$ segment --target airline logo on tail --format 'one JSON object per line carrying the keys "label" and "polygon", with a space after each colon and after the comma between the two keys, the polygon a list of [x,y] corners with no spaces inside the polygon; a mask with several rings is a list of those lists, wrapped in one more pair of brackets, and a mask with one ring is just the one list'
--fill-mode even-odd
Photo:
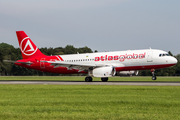
{"label": "airline logo on tail", "polygon": [[20,44],[20,48],[23,54],[29,56],[33,55],[37,50],[37,48],[34,44],[30,39],[31,38],[27,37],[23,39]]}

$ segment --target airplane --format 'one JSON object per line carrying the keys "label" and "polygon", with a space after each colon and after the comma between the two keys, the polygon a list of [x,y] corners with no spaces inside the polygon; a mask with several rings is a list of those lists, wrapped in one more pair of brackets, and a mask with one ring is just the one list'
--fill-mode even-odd
{"label": "airplane", "polygon": [[62,55],[58,55],[48,56],[43,54],[32,41],[27,35],[24,31],[16,31],[17,36],[22,56],[23,59],[15,61],[5,61],[8,62],[12,62],[16,65],[24,67],[29,69],[33,69],[41,71],[48,72],[63,74],[68,74],[87,73],[88,75],[85,79],[86,82],[92,82],[92,77],[100,77],[103,82],[104,82],[108,81],[108,77],[118,76],[125,75],[137,75],[139,70],[151,70],[152,74],[152,80],[156,80],[155,69],[158,69],[172,66],[176,64],[177,63],[177,59],[172,56],[171,56],[166,52],[162,50],[152,49],[132,50],[124,51],[106,52],[92,53],[78,54]]}

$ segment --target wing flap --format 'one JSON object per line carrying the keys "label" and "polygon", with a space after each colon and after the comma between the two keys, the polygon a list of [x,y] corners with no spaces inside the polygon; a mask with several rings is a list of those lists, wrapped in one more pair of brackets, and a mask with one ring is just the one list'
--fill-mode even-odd
{"label": "wing flap", "polygon": [[97,65],[90,63],[77,63],[73,62],[75,63],[71,62],[57,61],[42,61],[40,62],[52,63],[50,64],[56,67],[63,66],[64,67],[77,66],[91,67],[96,67]]}
{"label": "wing flap", "polygon": [[71,69],[75,69],[79,70],[79,72],[86,70],[88,70],[89,67],[97,67],[97,65],[90,63],[78,63],[72,62],[58,61],[40,61],[43,62],[49,63],[53,66],[55,67],[53,68],[62,67],[66,67],[69,71]]}

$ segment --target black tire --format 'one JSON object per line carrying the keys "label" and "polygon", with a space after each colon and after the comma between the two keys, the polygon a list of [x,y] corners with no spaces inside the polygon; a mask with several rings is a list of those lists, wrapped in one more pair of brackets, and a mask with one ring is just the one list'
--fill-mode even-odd
{"label": "black tire", "polygon": [[85,80],[85,82],[92,82],[92,77],[86,77]]}
{"label": "black tire", "polygon": [[157,79],[156,76],[152,76],[152,80],[156,80]]}
{"label": "black tire", "polygon": [[102,83],[103,82],[107,82],[108,81],[108,77],[104,78],[101,78]]}

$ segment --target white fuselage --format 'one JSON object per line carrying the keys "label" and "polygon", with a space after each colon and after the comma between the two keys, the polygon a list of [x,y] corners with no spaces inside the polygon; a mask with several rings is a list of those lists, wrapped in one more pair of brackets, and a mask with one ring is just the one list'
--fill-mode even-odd
{"label": "white fuselage", "polygon": [[177,63],[177,59],[171,56],[166,52],[161,50],[151,49],[145,49],[143,50],[133,50],[123,51],[109,52],[93,53],[81,54],[65,55],[61,55],[61,59],[62,58],[64,62],[75,65],[98,66],[111,66],[115,67],[117,71],[128,70],[135,70],[150,69],[154,69],[167,67],[172,66],[172,65]]}

